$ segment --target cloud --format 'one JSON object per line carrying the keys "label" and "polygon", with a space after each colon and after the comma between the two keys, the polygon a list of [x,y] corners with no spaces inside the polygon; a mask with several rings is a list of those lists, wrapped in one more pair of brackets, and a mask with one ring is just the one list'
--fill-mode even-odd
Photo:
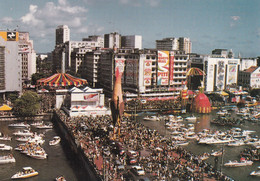
{"label": "cloud", "polygon": [[161,1],[162,0],[119,0],[119,3],[124,4],[130,5],[134,6],[139,7],[143,5],[147,5],[147,4],[152,7],[155,7],[159,5]]}
{"label": "cloud", "polygon": [[240,16],[231,16],[230,19],[231,17],[230,27],[234,27],[240,19]]}

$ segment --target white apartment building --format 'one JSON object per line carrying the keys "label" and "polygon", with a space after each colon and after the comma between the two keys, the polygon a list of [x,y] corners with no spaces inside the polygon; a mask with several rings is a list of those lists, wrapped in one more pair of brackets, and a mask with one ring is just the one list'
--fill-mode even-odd
{"label": "white apartment building", "polygon": [[121,39],[121,47],[124,48],[142,49],[142,36],[138,35],[129,35],[125,36],[122,36]]}
{"label": "white apartment building", "polygon": [[70,30],[68,26],[66,25],[59,25],[56,29],[56,46],[59,45],[60,45],[68,41],[70,41]]}
{"label": "white apartment building", "polygon": [[243,71],[250,68],[252,66],[257,66],[257,59],[255,58],[241,58],[240,61],[240,69],[238,70]]}
{"label": "white apartment building", "polygon": [[161,40],[156,40],[156,49],[161,50],[165,50],[169,51],[176,50],[183,51],[187,54],[193,53],[192,52],[192,44],[190,40],[190,38],[183,37],[177,38],[172,37],[170,38],[165,38]]}
{"label": "white apartment building", "polygon": [[180,37],[178,41],[179,41],[179,50],[182,51],[183,51],[187,54],[193,53],[192,52],[192,44],[190,40],[190,38],[182,37]]}
{"label": "white apartment building", "polygon": [[218,91],[226,89],[228,85],[232,85],[237,84],[238,80],[239,59],[233,58],[224,58],[210,57],[206,57],[204,61],[204,68],[205,74],[204,81],[206,88],[205,86],[205,91],[211,92],[214,91]]}
{"label": "white apartment building", "polygon": [[19,39],[18,52],[21,57],[22,63],[22,81],[31,80],[31,78],[32,74],[36,73],[36,53],[33,46],[33,40],[30,40],[29,37],[29,33],[27,32],[19,32]]}
{"label": "white apartment building", "polygon": [[118,33],[116,32],[112,32],[114,33],[106,34],[104,36],[104,48],[108,48],[112,49],[117,48],[121,48],[121,35]]}

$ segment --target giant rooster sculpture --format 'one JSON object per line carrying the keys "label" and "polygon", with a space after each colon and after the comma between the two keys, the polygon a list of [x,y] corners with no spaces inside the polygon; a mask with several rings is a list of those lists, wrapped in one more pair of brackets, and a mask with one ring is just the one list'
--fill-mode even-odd
{"label": "giant rooster sculpture", "polygon": [[114,131],[113,135],[113,139],[116,139],[116,133],[117,133],[119,137],[120,135],[121,117],[124,111],[124,104],[122,94],[122,89],[121,82],[122,72],[120,72],[118,66],[115,72],[115,81],[114,86],[113,93],[111,101],[111,110],[113,121]]}

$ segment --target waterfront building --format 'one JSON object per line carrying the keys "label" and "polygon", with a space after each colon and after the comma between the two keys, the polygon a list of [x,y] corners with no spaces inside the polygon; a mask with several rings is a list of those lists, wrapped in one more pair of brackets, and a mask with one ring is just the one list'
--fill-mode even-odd
{"label": "waterfront building", "polygon": [[239,64],[239,59],[235,58],[228,58],[220,57],[210,56],[205,59],[204,65],[205,69],[205,71],[204,69],[206,75],[205,76],[204,80],[205,86],[205,91],[209,92],[225,90],[228,86],[237,85],[238,78]]}
{"label": "waterfront building", "polygon": [[73,89],[65,90],[56,90],[57,94],[56,103],[56,105],[60,105],[63,104],[64,106],[63,108],[68,115],[72,117],[75,116],[85,115],[88,116],[106,115],[110,115],[111,111],[107,109],[104,105],[105,101],[105,97],[103,93],[103,89],[93,89],[89,87],[86,87],[82,89],[75,87],[71,88]]}
{"label": "waterfront building", "polygon": [[238,81],[239,85],[247,88],[255,88],[259,89],[260,87],[260,67],[256,66],[251,66],[251,67],[242,71],[239,71],[238,77]]}
{"label": "waterfront building", "polygon": [[32,79],[31,78],[32,74],[36,73],[36,53],[33,46],[33,40],[30,40],[29,36],[29,32],[19,32],[19,39],[18,52],[21,57],[22,69],[22,80],[25,85],[27,81]]}
{"label": "waterfront building", "polygon": [[121,47],[124,48],[142,49],[142,36],[138,35],[129,35],[125,36],[122,36],[121,39]]}
{"label": "waterfront building", "polygon": [[112,48],[110,49],[117,48],[121,48],[121,35],[117,32],[112,32],[114,33],[106,34],[104,36],[104,48]]}
{"label": "waterfront building", "polygon": [[0,93],[5,100],[5,94],[16,92],[21,93],[22,91],[22,67],[21,56],[19,53],[19,32],[15,31],[0,31]]}

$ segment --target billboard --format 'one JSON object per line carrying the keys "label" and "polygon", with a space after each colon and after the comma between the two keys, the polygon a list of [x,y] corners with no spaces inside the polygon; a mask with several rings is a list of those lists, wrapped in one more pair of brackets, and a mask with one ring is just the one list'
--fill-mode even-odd
{"label": "billboard", "polygon": [[169,51],[158,51],[158,60],[157,77],[157,85],[168,85],[169,81]]}
{"label": "billboard", "polygon": [[174,52],[170,52],[170,56],[169,69],[169,73],[170,85],[173,85],[174,81],[173,83],[173,79],[174,73],[173,75],[174,71]]}
{"label": "billboard", "polygon": [[1,37],[6,41],[18,41],[19,34],[17,33],[19,32],[14,32],[8,31],[10,32],[3,31],[1,32],[0,33],[0,37]]}
{"label": "billboard", "polygon": [[93,94],[88,94],[84,95],[84,100],[88,102],[98,101],[99,99],[99,94],[97,93],[91,93]]}
{"label": "billboard", "polygon": [[219,61],[217,64],[217,76],[216,85],[219,90],[224,90],[225,82],[224,83],[225,77],[225,66],[224,61]]}
{"label": "billboard", "polygon": [[234,83],[237,83],[236,79],[237,77],[237,65],[229,65],[228,67],[228,71],[227,78],[228,76],[227,84],[230,85]]}
{"label": "billboard", "polygon": [[143,78],[144,82],[144,85],[147,86],[151,85],[152,71],[152,60],[151,60],[147,59],[149,60],[144,60],[144,72],[143,70],[144,76],[144,80]]}

